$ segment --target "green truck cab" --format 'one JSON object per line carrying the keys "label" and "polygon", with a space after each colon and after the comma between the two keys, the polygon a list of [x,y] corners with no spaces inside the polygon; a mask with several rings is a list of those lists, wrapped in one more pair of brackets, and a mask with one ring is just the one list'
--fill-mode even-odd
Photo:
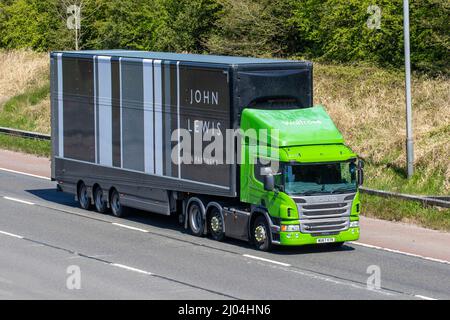
{"label": "green truck cab", "polygon": [[[241,129],[256,129],[269,131],[267,151],[247,139],[242,144],[242,155],[246,161],[242,161],[240,173],[240,188],[241,202],[249,203],[253,208],[265,213],[270,217],[270,223],[261,218],[259,223],[254,223],[251,232],[252,239],[259,249],[268,250],[272,244],[289,245],[300,245],[322,243],[340,245],[347,241],[353,241],[359,239],[359,221],[360,205],[358,187],[362,182],[362,162],[357,160],[357,155],[345,144],[342,136],[322,106],[315,106],[310,108],[286,110],[269,110],[247,109],[242,114]],[[278,172],[271,172],[271,167],[260,163],[259,158],[278,161]]]}

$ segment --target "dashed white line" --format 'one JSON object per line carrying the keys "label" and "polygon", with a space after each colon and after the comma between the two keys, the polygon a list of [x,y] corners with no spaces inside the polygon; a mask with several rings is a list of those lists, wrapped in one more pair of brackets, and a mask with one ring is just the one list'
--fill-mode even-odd
{"label": "dashed white line", "polygon": [[27,201],[11,197],[5,196],[3,196],[4,199],[17,202],[20,203],[21,203],[29,205],[34,205],[34,203],[32,202]]}
{"label": "dashed white line", "polygon": [[111,263],[111,265],[119,268],[126,269],[126,270],[135,272],[148,275],[152,275],[152,273],[147,271],[143,270],[128,266],[120,264],[115,263]]}
{"label": "dashed white line", "polygon": [[421,295],[414,295],[415,297],[425,300],[437,300],[437,299]]}
{"label": "dashed white line", "polygon": [[3,231],[0,231],[0,235],[1,234],[9,236],[16,238],[22,239],[25,237],[18,235]]}
{"label": "dashed white line", "polygon": [[249,258],[262,261],[271,263],[287,267],[289,267],[292,265],[285,263],[269,259],[264,258],[251,255],[247,254],[243,254],[243,256]]}
{"label": "dashed white line", "polygon": [[50,178],[48,177],[37,175],[32,174],[24,172],[18,171],[0,167],[0,170],[12,173],[20,174],[32,177],[41,179],[50,180]]}
{"label": "dashed white line", "polygon": [[132,230],[137,231],[148,233],[150,231],[143,229],[134,227],[118,223],[111,223],[114,225],[125,228]]}
{"label": "dashed white line", "polygon": [[435,262],[447,264],[450,264],[450,261],[424,256],[423,256],[416,254],[405,252],[393,249],[363,243],[359,242],[349,242],[360,246],[361,246],[374,249],[381,250],[393,253],[401,254],[404,255],[418,258]]}

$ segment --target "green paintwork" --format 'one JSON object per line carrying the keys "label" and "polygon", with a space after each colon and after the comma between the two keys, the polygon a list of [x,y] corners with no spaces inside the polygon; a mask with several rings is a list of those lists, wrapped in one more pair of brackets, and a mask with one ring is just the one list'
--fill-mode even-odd
{"label": "green paintwork", "polygon": [[[275,110],[245,109],[242,114],[241,123],[241,129],[245,131],[249,129],[255,129],[257,132],[261,129],[267,129],[269,133],[269,144],[273,146],[285,147],[286,146],[333,144],[342,144],[344,141],[342,135],[336,127],[330,117],[325,110],[323,106],[318,105],[310,108],[285,110]],[[279,136],[275,135],[275,130],[278,130]]]}
{"label": "green paintwork", "polygon": [[[269,110],[245,109],[242,114],[241,127],[244,133],[249,129],[262,130],[267,130],[269,137],[266,142],[268,146],[258,147],[258,136],[256,140],[242,140],[242,159],[240,167],[240,201],[265,207],[273,218],[278,218],[282,224],[298,224],[299,216],[296,204],[290,196],[281,191],[268,192],[264,190],[263,183],[255,177],[256,158],[271,159],[277,159],[281,162],[288,162],[311,163],[344,161],[358,157],[345,143],[342,136],[322,106],[317,106],[305,109],[283,110]],[[280,232],[280,245],[299,245],[316,243],[318,237],[296,232]],[[335,236],[329,236],[326,238],[335,238],[336,242],[351,241],[359,239],[359,228],[350,228],[349,230],[342,232]],[[359,220],[359,214],[356,210],[357,204],[360,204],[359,192],[357,192],[352,205],[350,221]],[[279,132],[274,134],[274,128]],[[291,237],[286,236],[290,233]]]}

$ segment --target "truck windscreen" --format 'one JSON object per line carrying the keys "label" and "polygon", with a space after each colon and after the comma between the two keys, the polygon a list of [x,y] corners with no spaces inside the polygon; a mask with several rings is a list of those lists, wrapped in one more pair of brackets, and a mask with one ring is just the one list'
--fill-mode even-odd
{"label": "truck windscreen", "polygon": [[355,192],[357,187],[357,170],[355,161],[350,161],[346,162],[329,163],[317,164],[287,164],[283,166],[284,186],[285,192],[289,194],[301,194],[306,195],[330,193],[344,193]]}

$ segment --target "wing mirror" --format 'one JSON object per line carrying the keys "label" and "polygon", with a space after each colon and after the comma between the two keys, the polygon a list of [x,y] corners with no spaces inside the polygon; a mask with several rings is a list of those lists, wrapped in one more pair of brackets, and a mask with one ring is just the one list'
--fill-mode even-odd
{"label": "wing mirror", "polygon": [[361,159],[359,159],[358,162],[358,185],[361,186],[363,185],[364,181],[364,166],[365,164],[363,160]]}
{"label": "wing mirror", "polygon": [[261,174],[263,175],[264,179],[264,190],[267,191],[273,191],[275,188],[275,180],[270,167],[265,167],[261,169]]}

